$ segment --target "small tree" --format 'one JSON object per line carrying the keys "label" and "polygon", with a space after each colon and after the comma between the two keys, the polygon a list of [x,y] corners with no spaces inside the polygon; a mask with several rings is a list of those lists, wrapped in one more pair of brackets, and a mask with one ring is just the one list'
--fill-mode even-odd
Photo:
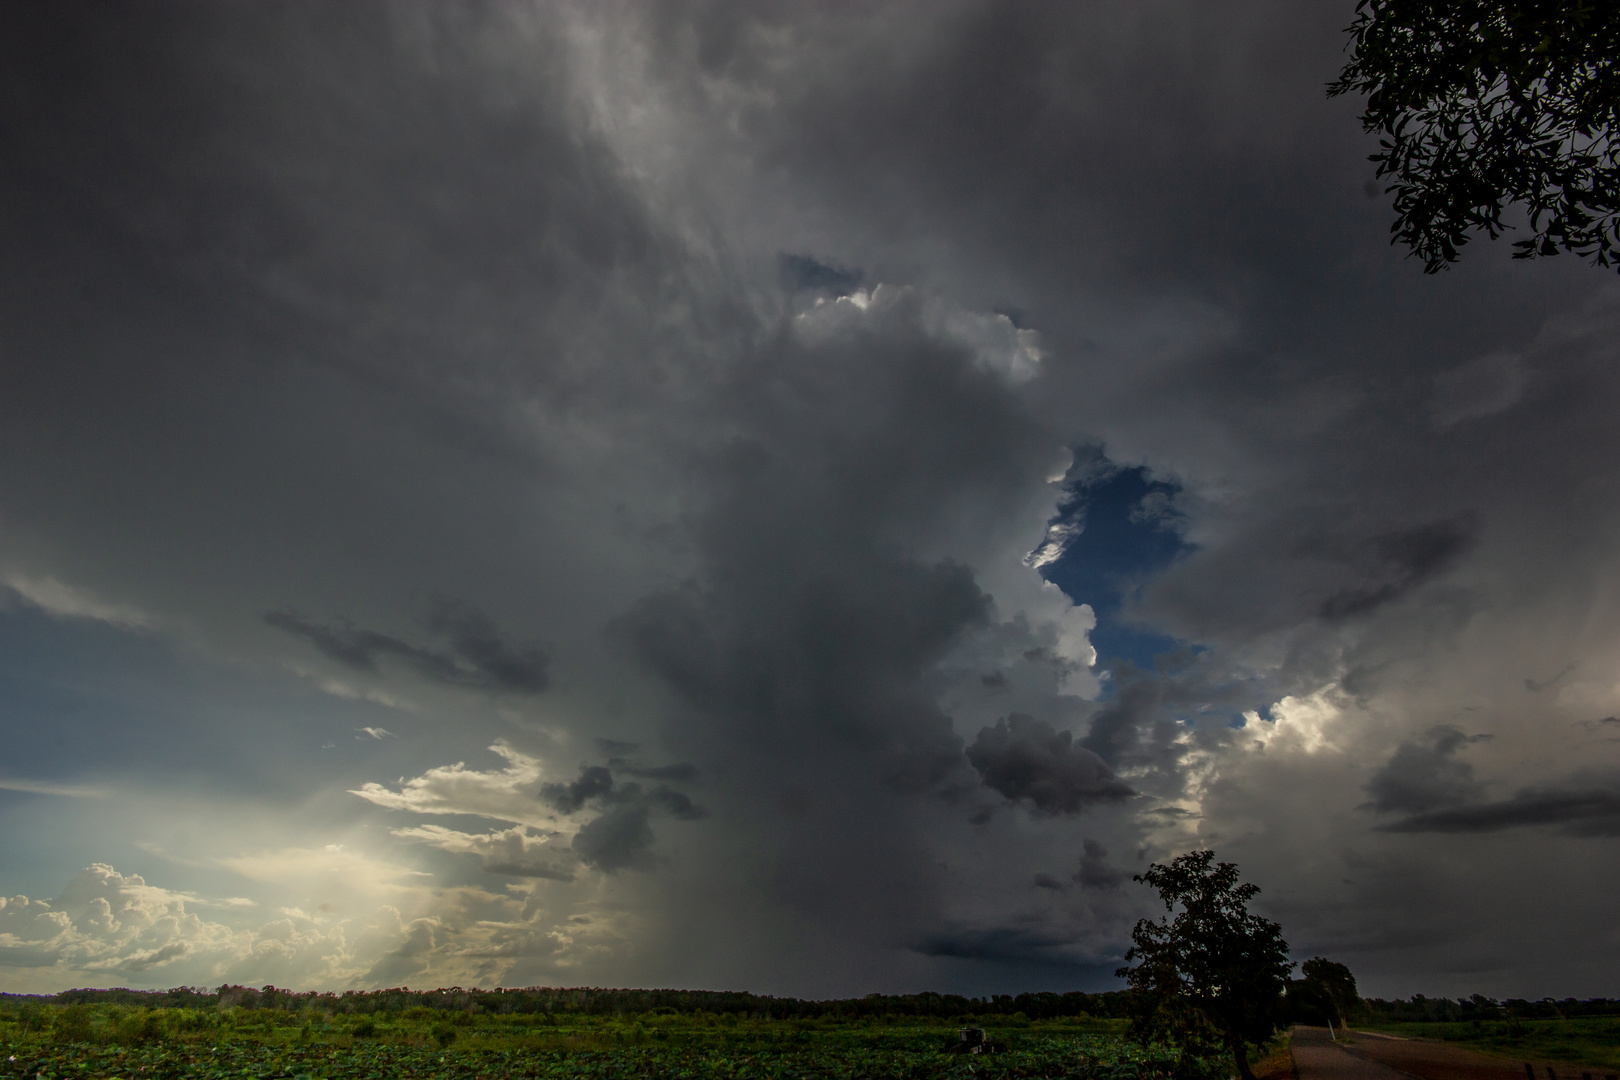
{"label": "small tree", "polygon": [[1116,972],[1128,982],[1132,1037],[1141,1042],[1168,1037],[1186,1054],[1203,1055],[1223,1046],[1232,1056],[1242,1080],[1255,1080],[1248,1061],[1248,1047],[1271,1039],[1281,1017],[1282,997],[1292,965],[1278,924],[1247,912],[1247,901],[1260,891],[1254,884],[1239,884],[1237,867],[1230,863],[1212,864],[1213,851],[1196,851],[1178,857],[1167,865],[1155,864],[1134,879],[1155,887],[1169,912],[1181,907],[1173,919],[1139,920],[1132,933],[1134,943],[1125,959],[1139,961]]}

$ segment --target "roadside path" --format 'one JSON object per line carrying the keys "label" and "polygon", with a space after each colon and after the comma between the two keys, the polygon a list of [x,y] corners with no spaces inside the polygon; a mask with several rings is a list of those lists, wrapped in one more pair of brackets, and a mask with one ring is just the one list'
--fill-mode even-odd
{"label": "roadside path", "polygon": [[1333,1041],[1325,1027],[1295,1026],[1292,1035],[1292,1052],[1300,1080],[1413,1080],[1409,1074],[1351,1053]]}

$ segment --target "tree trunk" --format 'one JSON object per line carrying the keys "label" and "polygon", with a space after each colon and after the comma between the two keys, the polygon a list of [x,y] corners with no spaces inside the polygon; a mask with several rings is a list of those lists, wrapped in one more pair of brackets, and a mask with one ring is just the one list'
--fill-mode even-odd
{"label": "tree trunk", "polygon": [[1230,1044],[1233,1055],[1241,1080],[1256,1080],[1249,1064],[1246,1046],[1242,1038],[1234,1039]]}

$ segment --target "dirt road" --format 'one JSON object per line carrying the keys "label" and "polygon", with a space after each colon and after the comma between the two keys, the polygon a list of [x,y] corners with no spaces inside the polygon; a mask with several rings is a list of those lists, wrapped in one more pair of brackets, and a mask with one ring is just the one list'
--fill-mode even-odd
{"label": "dirt road", "polygon": [[1345,1048],[1331,1040],[1327,1028],[1298,1026],[1293,1029],[1292,1049],[1299,1080],[1413,1080],[1409,1075],[1365,1057],[1351,1053]]}
{"label": "dirt road", "polygon": [[[1530,1080],[1522,1062],[1488,1056],[1445,1043],[1352,1030],[1346,1042],[1334,1043],[1325,1028],[1295,1027],[1293,1039],[1294,1056],[1301,1080]],[[1612,1074],[1586,1066],[1538,1061],[1533,1063],[1535,1080],[1616,1080]]]}

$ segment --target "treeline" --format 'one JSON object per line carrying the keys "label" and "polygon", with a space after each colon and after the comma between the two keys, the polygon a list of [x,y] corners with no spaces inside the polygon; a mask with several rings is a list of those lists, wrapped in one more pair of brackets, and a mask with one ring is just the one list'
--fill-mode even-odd
{"label": "treeline", "polygon": [[290,1011],[314,1010],[335,1014],[393,1014],[416,1008],[498,1014],[568,1014],[602,1016],[654,1013],[673,1015],[704,1013],[755,1019],[853,1019],[895,1017],[1021,1016],[1033,1020],[1074,1017],[1114,1018],[1124,1016],[1124,993],[1049,992],[973,997],[929,992],[909,995],[871,994],[861,998],[818,1001],[735,992],[661,989],[559,988],[413,990],[402,988],[336,994],[226,985],[212,991],[186,987],[155,991],[120,989],[76,989],[46,996],[0,995],[0,1000],[67,1005],[107,1004],[190,1009],[233,1007]]}
{"label": "treeline", "polygon": [[1420,994],[1407,999],[1361,999],[1357,1020],[1361,1022],[1384,1023],[1407,1022],[1447,1022],[1522,1019],[1567,1019],[1583,1017],[1620,1015],[1620,999],[1595,998],[1582,1000],[1573,998],[1559,1000],[1548,998],[1533,1001],[1522,999],[1496,1000],[1477,994],[1467,999],[1430,998]]}

